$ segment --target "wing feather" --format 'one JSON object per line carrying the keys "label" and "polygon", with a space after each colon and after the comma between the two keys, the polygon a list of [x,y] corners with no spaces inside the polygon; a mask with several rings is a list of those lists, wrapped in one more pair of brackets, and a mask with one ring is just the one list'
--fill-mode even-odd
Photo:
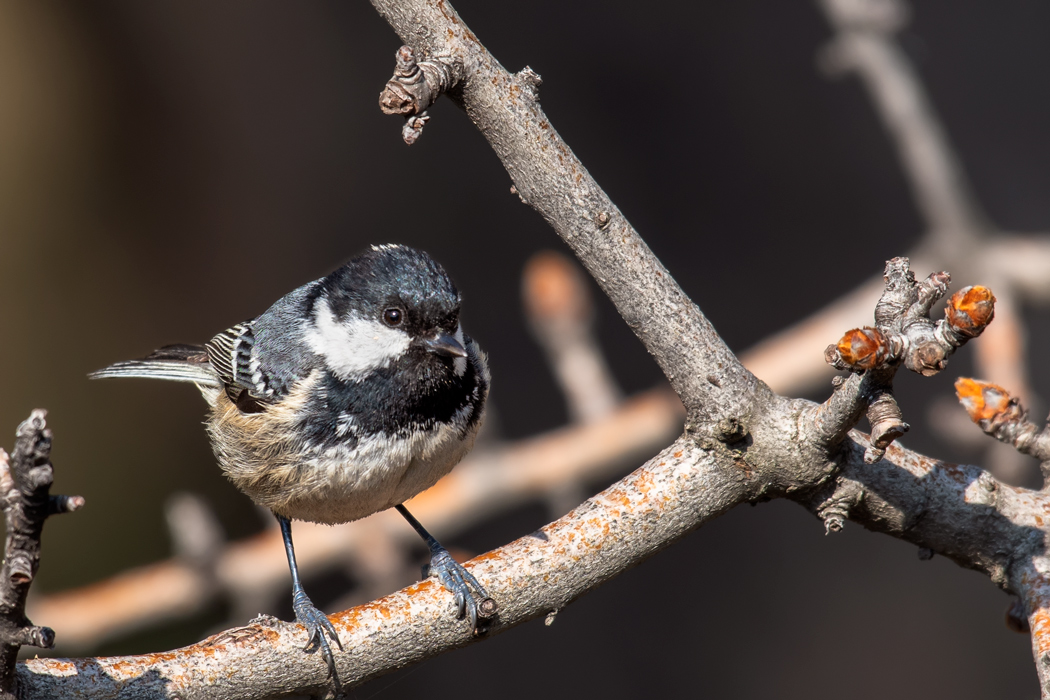
{"label": "wing feather", "polygon": [[208,359],[218,375],[227,386],[246,389],[256,396],[262,395],[266,388],[255,376],[257,368],[253,363],[252,352],[255,342],[253,320],[236,325],[220,333],[205,344]]}
{"label": "wing feather", "polygon": [[190,345],[174,345],[164,347],[141,359],[116,363],[98,371],[88,374],[91,379],[122,377],[152,378],[194,383],[199,385],[218,388],[223,387],[223,382],[210,363],[204,347]]}

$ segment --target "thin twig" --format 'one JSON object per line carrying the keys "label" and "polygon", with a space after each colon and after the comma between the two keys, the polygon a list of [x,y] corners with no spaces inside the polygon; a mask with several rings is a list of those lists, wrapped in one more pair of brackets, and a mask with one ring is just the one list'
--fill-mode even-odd
{"label": "thin twig", "polygon": [[594,310],[587,283],[576,264],[563,255],[552,251],[543,251],[533,256],[526,264],[523,275],[522,294],[525,309],[533,335],[544,351],[559,386],[568,404],[570,417],[573,422],[588,422],[600,419],[612,411],[622,399],[622,395],[608,368],[594,335]]}

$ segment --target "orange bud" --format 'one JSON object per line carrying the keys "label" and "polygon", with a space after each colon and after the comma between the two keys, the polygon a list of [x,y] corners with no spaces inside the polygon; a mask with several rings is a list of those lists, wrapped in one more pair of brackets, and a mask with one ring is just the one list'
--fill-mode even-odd
{"label": "orange bud", "polygon": [[945,311],[948,323],[958,333],[971,338],[980,335],[994,317],[994,304],[996,300],[990,289],[982,286],[970,286],[956,292],[950,299]]}
{"label": "orange bud", "polygon": [[956,380],[955,387],[958,399],[974,423],[992,420],[1001,417],[1008,418],[1020,417],[1021,411],[1016,402],[1003,387],[994,384],[963,377]]}
{"label": "orange bud", "polygon": [[849,331],[841,338],[836,347],[841,360],[855,370],[864,370],[871,369],[880,365],[887,359],[890,349],[888,340],[882,332],[872,327],[866,327],[861,329],[853,329]]}

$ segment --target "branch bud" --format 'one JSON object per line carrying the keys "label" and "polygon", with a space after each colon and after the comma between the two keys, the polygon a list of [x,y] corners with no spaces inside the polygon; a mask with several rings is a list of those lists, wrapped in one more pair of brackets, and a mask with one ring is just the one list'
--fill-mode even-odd
{"label": "branch bud", "polygon": [[958,399],[974,423],[986,430],[997,424],[1022,420],[1025,414],[1017,399],[1013,398],[1003,387],[990,383],[963,377],[955,381],[955,387]]}
{"label": "branch bud", "polygon": [[848,330],[835,346],[830,346],[825,354],[826,360],[832,365],[857,371],[872,369],[885,363],[891,354],[890,341],[879,329],[871,327]]}
{"label": "branch bud", "polygon": [[994,304],[996,300],[990,289],[986,287],[976,285],[967,287],[953,294],[949,301],[945,311],[947,321],[951,328],[959,334],[968,338],[978,337],[994,317]]}

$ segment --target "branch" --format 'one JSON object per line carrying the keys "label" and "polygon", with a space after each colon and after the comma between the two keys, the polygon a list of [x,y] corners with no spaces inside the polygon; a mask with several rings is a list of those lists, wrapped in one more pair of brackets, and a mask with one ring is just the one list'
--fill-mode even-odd
{"label": "branch", "polygon": [[998,385],[966,378],[961,378],[954,382],[958,398],[973,422],[988,435],[1015,448],[1020,453],[1034,457],[1039,460],[1044,479],[1044,491],[1050,488],[1050,427],[1046,426],[1041,430],[1027,419],[1027,414],[1017,398],[1011,396],[1007,390]]}
{"label": "branch", "polygon": [[893,396],[892,383],[897,369],[903,366],[925,377],[932,376],[944,369],[950,355],[969,340],[980,335],[993,319],[995,298],[987,288],[980,286],[967,287],[953,294],[945,310],[945,318],[934,323],[929,317],[932,306],[945,294],[950,277],[946,272],[933,273],[920,283],[916,283],[908,258],[895,258],[887,262],[885,270],[885,291],[875,307],[875,326],[848,331],[837,344],[828,346],[825,352],[827,362],[838,369],[848,369],[857,373],[848,381],[838,383],[832,396],[814,412],[812,420],[817,429],[816,441],[827,449],[834,449],[845,435],[858,421],[861,413],[866,412],[872,431],[872,447],[866,458],[869,463],[878,462],[887,446],[909,429]]}
{"label": "branch", "polygon": [[50,628],[33,625],[25,614],[26,596],[39,568],[42,530],[45,521],[50,515],[78,510],[84,503],[83,497],[51,496],[49,491],[53,481],[53,468],[50,462],[51,431],[46,428],[45,411],[37,409],[17,429],[15,446],[11,455],[0,449],[0,502],[4,511],[6,528],[5,552],[0,583],[0,697],[13,700],[16,696],[15,660],[22,645],[50,648],[54,645],[54,632]]}
{"label": "branch", "polygon": [[[683,437],[626,478],[541,530],[475,559],[468,566],[500,602],[500,614],[483,635],[489,636],[541,615],[550,616],[587,591],[639,562],[738,504],[787,495],[822,517],[848,518],[868,528],[904,539],[989,575],[995,583],[1009,589],[1036,560],[1045,531],[1041,514],[1050,508],[1050,495],[1001,484],[978,468],[944,463],[891,444],[882,461],[870,466],[862,458],[869,447],[867,436],[852,432],[841,453],[839,465],[783,468],[744,451],[698,446]],[[166,698],[205,695],[236,699],[324,691],[327,675],[323,664],[303,662],[304,629],[294,624],[263,618],[170,653],[94,659],[31,659],[18,666],[24,700],[56,697],[135,698]],[[330,617],[349,652],[336,655],[339,674],[347,689],[384,673],[476,641],[465,624],[450,614],[451,599],[438,583],[428,580],[368,604]],[[797,401],[795,417],[799,419],[812,404]],[[1032,584],[1024,583],[1015,592],[1025,595]]]}
{"label": "branch", "polygon": [[[757,474],[748,475],[728,456],[696,448],[688,439],[680,439],[625,479],[592,498],[558,521],[474,560],[469,567],[501,605],[498,617],[484,633],[487,637],[533,618],[560,610],[587,591],[658,552],[688,532],[756,494],[762,483]],[[170,653],[98,659],[31,659],[19,666],[19,682],[26,690],[23,699],[87,696],[98,698],[133,697],[145,699],[207,695],[231,700],[323,691],[328,683],[324,664],[302,654],[306,633],[300,626],[262,617],[246,627],[227,631],[200,643]],[[336,654],[339,675],[346,689],[383,673],[476,641],[465,622],[451,614],[452,599],[437,581],[427,580],[369,604],[330,617],[348,652]]]}

